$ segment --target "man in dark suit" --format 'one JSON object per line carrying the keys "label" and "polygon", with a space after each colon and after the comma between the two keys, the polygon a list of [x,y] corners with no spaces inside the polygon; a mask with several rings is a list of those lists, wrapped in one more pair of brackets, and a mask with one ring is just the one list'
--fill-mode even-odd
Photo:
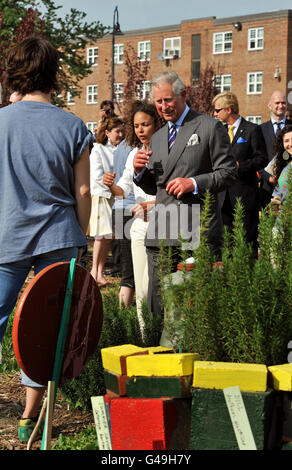
{"label": "man in dark suit", "polygon": [[[174,72],[166,72],[158,75],[152,82],[152,94],[158,113],[167,121],[166,125],[153,135],[151,143],[151,151],[147,153],[142,149],[134,157],[135,182],[147,193],[156,195],[156,204],[145,241],[148,255],[149,275],[148,305],[152,312],[162,314],[159,296],[158,263],[159,248],[162,238],[166,246],[171,246],[175,248],[180,245],[179,240],[180,234],[190,242],[189,249],[195,242],[195,232],[199,225],[199,215],[204,193],[208,190],[214,195],[214,201],[211,208],[211,215],[208,233],[208,240],[214,252],[219,254],[222,235],[222,223],[217,202],[217,193],[235,182],[237,175],[236,166],[231,154],[229,142],[222,124],[207,116],[191,110],[186,103],[186,93],[184,85],[178,75]],[[173,270],[175,271],[178,258],[173,254]]]}
{"label": "man in dark suit", "polygon": [[[266,148],[269,162],[274,158],[272,150],[273,143],[275,139],[276,134],[285,127],[286,124],[292,124],[292,121],[286,117],[287,107],[287,100],[285,94],[281,91],[278,90],[273,92],[269,101],[268,106],[270,113],[270,119],[262,124],[261,125],[262,132],[265,140]],[[260,179],[260,202],[262,209],[270,202],[275,184],[275,178],[264,170],[259,171]]]}
{"label": "man in dark suit", "polygon": [[238,180],[226,190],[219,194],[219,202],[224,225],[232,228],[233,224],[233,215],[237,198],[240,198],[244,209],[244,225],[248,242],[252,243],[255,255],[257,255],[258,241],[257,243],[259,216],[259,195],[257,171],[265,167],[268,162],[266,154],[265,144],[260,126],[247,121],[239,115],[239,109],[237,97],[232,92],[224,92],[215,96],[213,100],[214,112],[215,117],[228,126],[228,134],[231,142],[232,152],[234,158],[238,169]]}

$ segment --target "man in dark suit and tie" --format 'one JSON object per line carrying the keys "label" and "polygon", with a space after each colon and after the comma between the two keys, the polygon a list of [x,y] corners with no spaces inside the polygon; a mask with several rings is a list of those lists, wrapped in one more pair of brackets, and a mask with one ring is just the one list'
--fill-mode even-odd
{"label": "man in dark suit and tie", "polygon": [[[292,121],[286,117],[287,105],[287,100],[285,94],[281,91],[278,90],[273,92],[269,101],[268,106],[270,113],[270,119],[262,124],[261,125],[262,132],[265,140],[266,148],[269,162],[274,158],[272,151],[273,143],[278,132],[284,128],[286,124],[292,124]],[[270,202],[275,184],[275,177],[271,175],[263,169],[259,172],[260,178],[260,202],[262,209]]]}
{"label": "man in dark suit and tie", "polygon": [[239,109],[237,97],[232,92],[224,92],[215,96],[213,100],[214,116],[222,122],[228,125],[228,133],[230,140],[232,149],[232,153],[238,169],[238,180],[226,190],[219,194],[219,201],[223,222],[226,226],[232,228],[233,224],[233,215],[237,198],[240,198],[244,209],[244,225],[248,242],[252,243],[255,255],[257,257],[259,212],[259,195],[257,171],[265,167],[268,162],[266,154],[265,144],[260,126],[245,120],[239,113]]}
{"label": "man in dark suit and tie", "polygon": [[[186,103],[186,91],[183,83],[175,72],[164,72],[155,77],[152,83],[152,96],[158,112],[168,123],[153,135],[151,143],[151,151],[147,153],[142,149],[134,157],[135,182],[147,193],[156,195],[156,204],[151,226],[151,220],[145,242],[148,254],[149,276],[148,305],[151,311],[157,314],[162,314],[159,295],[158,263],[159,249],[162,238],[166,246],[172,246],[175,253],[179,243],[180,234],[189,241],[194,242],[192,235],[195,227],[199,225],[199,216],[203,195],[208,189],[214,196],[214,201],[211,208],[211,215],[208,233],[208,240],[214,252],[219,254],[222,237],[222,222],[217,201],[217,193],[225,189],[236,181],[237,171],[235,163],[230,151],[229,141],[224,128],[221,123],[205,115],[197,113],[189,108]],[[175,271],[178,258],[173,254],[173,270]]]}

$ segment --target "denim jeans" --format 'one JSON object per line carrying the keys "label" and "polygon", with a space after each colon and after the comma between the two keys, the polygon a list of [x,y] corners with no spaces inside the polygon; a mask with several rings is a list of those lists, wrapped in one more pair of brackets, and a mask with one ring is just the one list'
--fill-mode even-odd
{"label": "denim jeans", "polygon": [[[55,263],[60,262],[69,261],[73,258],[77,258],[78,253],[78,249],[74,247],[70,248],[66,248],[53,251],[12,263],[0,264],[0,344],[1,344],[6,330],[8,319],[17,301],[19,294],[28,274],[33,267],[36,275],[43,269]],[[32,381],[22,373],[22,381],[23,385],[40,386]]]}

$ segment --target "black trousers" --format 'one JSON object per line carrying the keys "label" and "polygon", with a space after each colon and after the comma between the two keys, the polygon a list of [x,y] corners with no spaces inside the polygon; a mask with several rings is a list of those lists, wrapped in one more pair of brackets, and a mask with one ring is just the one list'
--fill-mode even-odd
{"label": "black trousers", "polygon": [[[257,258],[258,248],[258,236],[259,214],[259,209],[247,210],[244,208],[243,224],[246,235],[246,241],[252,244],[254,254]],[[231,205],[228,194],[226,196],[221,212],[223,224],[231,230],[232,230],[234,217],[233,216],[234,209]]]}

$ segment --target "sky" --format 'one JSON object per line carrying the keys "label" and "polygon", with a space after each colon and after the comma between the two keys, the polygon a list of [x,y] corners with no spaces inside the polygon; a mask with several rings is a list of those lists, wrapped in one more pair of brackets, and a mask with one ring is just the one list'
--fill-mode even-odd
{"label": "sky", "polygon": [[210,17],[223,18],[275,11],[280,10],[292,9],[292,4],[291,0],[281,0],[277,2],[274,0],[246,0],[242,2],[233,2],[230,9],[230,2],[221,2],[217,0],[207,0],[203,1],[193,0],[62,0],[55,0],[54,4],[63,6],[58,12],[59,16],[63,16],[70,11],[70,7],[87,13],[86,21],[89,22],[99,20],[103,25],[112,27],[114,10],[117,5],[118,9],[120,28],[125,31],[151,27],[178,24],[183,20]]}

